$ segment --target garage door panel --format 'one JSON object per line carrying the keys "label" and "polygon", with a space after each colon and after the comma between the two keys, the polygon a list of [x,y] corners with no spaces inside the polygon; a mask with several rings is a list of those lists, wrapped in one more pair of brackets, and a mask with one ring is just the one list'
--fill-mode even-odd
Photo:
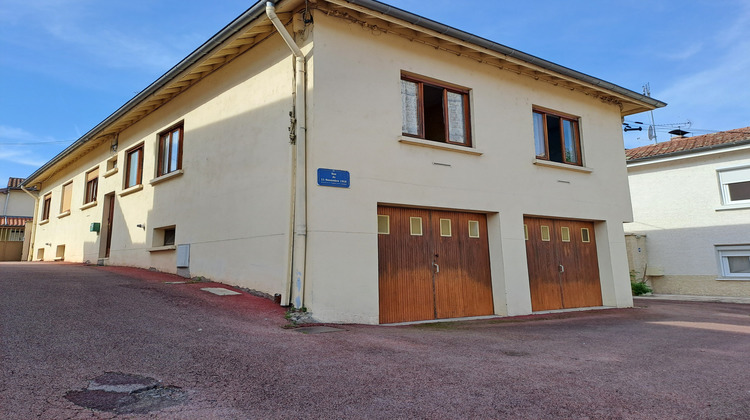
{"label": "garage door panel", "polygon": [[[566,271],[563,283],[563,292],[566,308],[589,307],[602,305],[601,289],[595,240],[594,235],[594,226],[592,222],[571,221],[571,240],[570,244],[573,250],[567,257],[564,264],[569,265],[571,269]],[[587,230],[588,242],[584,241],[582,234],[583,229]]]}
{"label": "garage door panel", "polygon": [[[553,220],[534,218],[524,218],[525,229],[529,238],[526,240],[527,260],[532,307],[532,311],[559,309],[563,307],[561,289],[553,240],[554,230]],[[543,231],[549,235],[543,238]]]}
{"label": "garage door panel", "polygon": [[[389,234],[378,234],[379,262],[380,323],[386,323],[427,319],[434,317],[434,297],[431,274],[422,268],[431,264],[431,256],[428,248],[429,226],[426,222],[429,215],[426,211],[385,207],[379,207],[378,214],[389,216]],[[411,217],[422,218],[422,235],[412,234]]]}
{"label": "garage door panel", "polygon": [[[476,316],[489,315],[494,313],[492,294],[489,249],[487,237],[487,228],[486,215],[462,213],[458,215],[458,222],[457,235],[459,240],[461,253],[461,260],[465,262],[462,274],[462,288],[464,292],[464,301],[463,310],[464,316]],[[477,222],[476,230],[470,232],[470,222]]]}

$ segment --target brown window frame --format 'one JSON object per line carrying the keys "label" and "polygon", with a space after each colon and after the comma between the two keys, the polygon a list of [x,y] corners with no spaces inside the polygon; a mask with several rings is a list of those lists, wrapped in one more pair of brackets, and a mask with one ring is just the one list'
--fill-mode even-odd
{"label": "brown window frame", "polygon": [[[73,181],[70,181],[62,185],[61,199],[60,202],[60,215],[71,211],[72,203]],[[68,196],[65,192],[68,187]]]}
{"label": "brown window frame", "polygon": [[[417,98],[418,104],[417,108],[418,128],[418,133],[406,133],[402,131],[402,135],[431,141],[468,147],[472,147],[469,95],[470,90],[431,80],[411,75],[401,74],[401,81],[407,81],[417,84]],[[426,134],[425,121],[425,108],[424,103],[425,101],[424,90],[425,85],[432,88],[442,89],[442,93],[443,97],[442,101],[443,109],[444,139],[428,138]],[[463,109],[464,136],[465,142],[450,141],[450,135],[449,112],[447,96],[449,92],[461,95],[462,99]],[[403,108],[402,110],[402,119],[403,117]]]}
{"label": "brown window frame", "polygon": [[[86,182],[84,198],[84,204],[91,203],[97,201],[98,187],[98,180],[99,178],[98,173],[99,169],[98,167],[86,173]],[[95,178],[91,179],[91,174],[95,174]]]}
{"label": "brown window frame", "polygon": [[43,197],[42,214],[42,221],[44,221],[49,220],[50,214],[52,193],[48,193]]}
{"label": "brown window frame", "polygon": [[[159,134],[157,164],[157,177],[182,169],[182,157],[184,133],[184,123],[181,122],[176,125],[160,133]],[[174,149],[174,133],[178,133],[176,152]],[[165,162],[165,151],[168,158]]]}
{"label": "brown window frame", "polygon": [[[535,150],[536,155],[536,159],[565,164],[579,166],[583,166],[579,117],[539,107],[533,107],[532,112],[532,122],[534,119],[534,114],[542,115],[544,142],[544,153],[540,154]],[[548,121],[548,117],[558,118],[560,121],[559,125],[560,129],[559,138],[560,136],[560,142],[559,146],[560,154],[559,158],[551,156]],[[576,153],[575,157],[575,161],[571,161],[566,155],[565,134],[565,126],[564,121],[572,123]],[[535,149],[537,144],[537,127],[534,122],[534,133]],[[554,149],[557,149],[557,144]]]}
{"label": "brown window frame", "polygon": [[[126,160],[125,180],[124,185],[125,189],[137,186],[142,185],[143,165],[144,149],[144,145],[143,143],[127,150],[125,154]],[[136,181],[134,184],[130,184],[131,172],[131,157],[138,151],[138,163],[136,177]]]}

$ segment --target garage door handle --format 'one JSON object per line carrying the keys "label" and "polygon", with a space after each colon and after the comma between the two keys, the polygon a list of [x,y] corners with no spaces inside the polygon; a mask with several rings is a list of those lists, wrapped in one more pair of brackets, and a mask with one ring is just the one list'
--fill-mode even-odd
{"label": "garage door handle", "polygon": [[435,273],[439,273],[440,269],[438,264],[437,263],[433,263],[433,265],[435,268]]}
{"label": "garage door handle", "polygon": [[559,266],[559,271],[560,273],[564,273],[565,269],[564,271],[564,267],[561,263]]}

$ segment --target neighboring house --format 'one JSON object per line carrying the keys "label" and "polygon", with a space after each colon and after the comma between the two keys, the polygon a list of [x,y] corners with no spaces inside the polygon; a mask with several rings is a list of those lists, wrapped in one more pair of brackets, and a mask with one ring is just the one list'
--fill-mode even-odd
{"label": "neighboring house", "polygon": [[214,280],[279,295],[283,304],[307,307],[319,321],[378,323],[497,314],[516,315],[565,307],[632,307],[622,222],[631,219],[621,128],[621,117],[666,105],[652,98],[372,0],[285,0],[270,8],[259,2],[126,104],[29,177],[25,184],[40,189],[34,258],[146,267]]}
{"label": "neighboring house", "polygon": [[625,230],[630,236],[632,256],[639,256],[631,267],[638,279],[648,278],[656,293],[750,297],[750,127],[685,138],[674,138],[670,141],[626,150],[634,222],[625,225]]}
{"label": "neighboring house", "polygon": [[6,188],[0,189],[0,204],[2,211],[0,214],[0,261],[20,261],[24,255],[24,242],[26,231],[26,224],[32,220],[34,212],[35,201],[33,197],[21,190],[20,185],[24,180],[21,178],[9,178]]}

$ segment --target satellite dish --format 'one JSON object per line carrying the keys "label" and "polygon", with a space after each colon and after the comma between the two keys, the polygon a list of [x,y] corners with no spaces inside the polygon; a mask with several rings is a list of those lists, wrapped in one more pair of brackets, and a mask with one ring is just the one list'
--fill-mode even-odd
{"label": "satellite dish", "polygon": [[654,140],[656,137],[655,130],[653,125],[650,125],[648,129],[648,136],[649,140]]}

